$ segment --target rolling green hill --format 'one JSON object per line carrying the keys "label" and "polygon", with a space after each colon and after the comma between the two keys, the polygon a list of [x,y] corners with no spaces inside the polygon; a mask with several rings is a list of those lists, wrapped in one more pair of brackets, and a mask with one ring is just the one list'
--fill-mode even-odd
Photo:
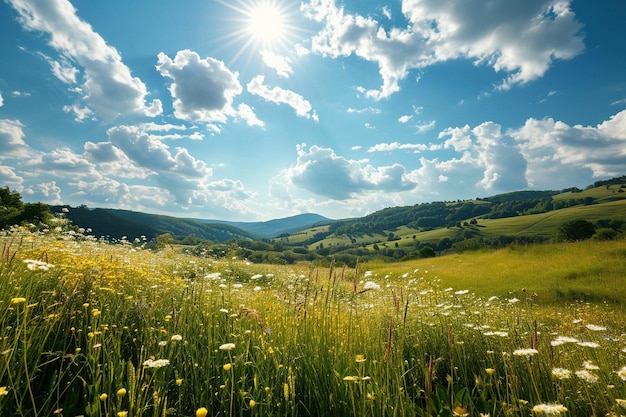
{"label": "rolling green hill", "polygon": [[[592,184],[584,190],[574,188],[558,191],[520,191],[471,200],[426,203],[402,207],[389,207],[363,217],[335,221],[313,214],[307,214],[264,222],[242,223],[178,218],[121,210],[105,209],[73,208],[64,215],[76,225],[92,229],[92,235],[119,238],[126,235],[131,241],[134,237],[145,236],[148,241],[166,233],[173,235],[175,241],[184,245],[189,252],[200,254],[220,254],[248,259],[253,262],[278,263],[291,263],[301,261],[328,261],[332,259],[349,264],[377,259],[385,261],[402,260],[433,256],[439,253],[506,246],[515,243],[559,241],[563,239],[562,225],[577,220],[583,220],[596,230],[610,231],[602,237],[622,235],[626,230],[626,176]],[[63,207],[52,207],[53,211],[60,212]]]}
{"label": "rolling green hill", "polygon": [[279,239],[284,246],[304,246],[308,250],[326,256],[332,256],[346,260],[355,257],[366,259],[377,257],[388,260],[420,257],[422,247],[429,246],[436,251],[477,249],[483,247],[499,247],[514,243],[557,241],[562,238],[560,228],[566,223],[581,219],[594,224],[596,228],[613,228],[616,233],[623,233],[626,222],[626,177],[621,177],[595,184],[583,190],[573,188],[561,191],[523,191],[503,194],[481,199],[451,202],[436,202],[404,207],[387,208],[362,218],[338,221],[323,228],[316,227]]}

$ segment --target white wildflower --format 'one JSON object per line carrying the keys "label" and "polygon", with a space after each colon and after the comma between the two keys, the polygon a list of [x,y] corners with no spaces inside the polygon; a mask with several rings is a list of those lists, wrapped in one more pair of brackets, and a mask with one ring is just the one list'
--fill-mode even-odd
{"label": "white wildflower", "polygon": [[563,368],[553,368],[552,371],[552,375],[557,378],[560,379],[568,379],[570,378],[572,373],[570,370]]}
{"label": "white wildflower", "polygon": [[224,350],[229,351],[234,349],[235,348],[235,344],[233,343],[224,343],[226,344],[222,344],[219,348],[219,350]]}
{"label": "white wildflower", "polygon": [[575,373],[577,377],[589,383],[593,383],[597,382],[599,378],[594,374],[588,370],[580,370]]}
{"label": "white wildflower", "polygon": [[537,349],[533,349],[527,348],[525,349],[518,349],[513,352],[513,355],[518,356],[525,356],[529,357],[538,354],[538,350]]}
{"label": "white wildflower", "polygon": [[534,406],[532,411],[536,413],[543,414],[552,415],[564,413],[568,411],[566,407],[560,404],[541,404]]}
{"label": "white wildflower", "polygon": [[578,342],[577,345],[584,347],[596,348],[600,346],[600,344],[596,342]]}
{"label": "white wildflower", "polygon": [[379,290],[381,286],[372,281],[367,281],[366,283],[365,281],[364,287],[363,285],[364,290]]}
{"label": "white wildflower", "polygon": [[553,346],[558,346],[567,343],[578,343],[579,341],[580,340],[571,337],[563,336],[559,336],[554,340],[549,343]]}
{"label": "white wildflower", "polygon": [[144,367],[154,368],[158,368],[166,366],[170,364],[170,361],[167,359],[158,359],[156,360],[150,359],[147,360],[142,363]]}

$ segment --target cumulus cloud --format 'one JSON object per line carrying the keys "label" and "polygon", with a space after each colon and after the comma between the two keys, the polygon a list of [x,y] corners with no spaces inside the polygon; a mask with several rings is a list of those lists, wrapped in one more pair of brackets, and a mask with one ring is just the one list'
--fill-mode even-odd
{"label": "cumulus cloud", "polygon": [[4,100],[0,91],[0,106],[1,108],[4,104]]}
{"label": "cumulus cloud", "polygon": [[20,22],[25,29],[46,33],[49,37],[49,45],[61,54],[59,61],[50,61],[54,75],[66,83],[74,83],[77,77],[77,71],[70,66],[69,62],[75,62],[83,68],[83,76],[84,82],[81,87],[82,97],[95,113],[107,121],[111,121],[121,114],[136,113],[152,116],[162,113],[162,106],[160,100],[153,100],[150,105],[146,105],[147,88],[140,79],[132,76],[129,68],[123,63],[120,55],[114,47],[107,45],[103,38],[87,23],[78,18],[74,6],[67,0],[52,0],[41,2],[22,0],[7,0],[18,13]]}
{"label": "cumulus cloud", "polygon": [[55,181],[47,181],[20,190],[21,193],[25,200],[41,202],[43,201],[49,204],[62,204],[61,192],[62,192],[61,188],[57,185]]}
{"label": "cumulus cloud", "polygon": [[[234,212],[244,213],[249,211],[243,202],[253,195],[246,191],[241,182],[226,179],[211,181],[212,169],[204,162],[193,157],[187,149],[179,147],[173,151],[166,145],[139,128],[131,126],[117,126],[108,130],[108,134],[110,143],[124,153],[133,164],[147,170],[150,174],[151,179],[157,182],[160,188],[167,192],[169,203],[175,202],[178,207],[183,209],[200,208],[207,213],[219,213],[230,215]],[[113,154],[109,153],[111,159],[116,157],[117,153]],[[101,158],[105,158],[106,154],[102,153]]]}
{"label": "cumulus cloud", "polygon": [[194,158],[185,148],[176,148],[174,153],[162,142],[150,136],[146,132],[131,126],[118,126],[107,130],[110,143],[123,152],[128,159],[135,165],[148,171],[153,178],[164,188],[168,190],[175,197],[177,202],[186,206],[195,204],[199,192],[212,174],[212,170],[202,161]]}
{"label": "cumulus cloud", "polygon": [[97,170],[95,165],[82,155],[77,154],[68,149],[70,148],[63,148],[55,149],[49,152],[39,154],[23,162],[23,166],[27,171],[29,176],[40,176],[64,178],[69,178],[71,181],[79,179],[88,180],[95,180],[103,177]]}
{"label": "cumulus cloud", "polygon": [[332,149],[315,146],[310,147],[307,152],[306,145],[297,145],[297,160],[295,165],[289,168],[287,176],[294,185],[320,195],[339,200],[345,200],[357,194],[373,191],[382,190],[389,192],[410,190],[417,185],[407,178],[404,167],[398,163],[390,166],[375,167],[364,161],[351,160],[335,154]]}
{"label": "cumulus cloud", "polygon": [[145,179],[151,174],[150,170],[137,165],[119,148],[114,145],[110,142],[103,142],[95,143],[88,141],[84,145],[84,156],[91,162],[95,164],[103,175],[129,179]]}
{"label": "cumulus cloud", "polygon": [[347,12],[343,6],[338,6],[334,0],[311,0],[302,4],[302,9],[306,16],[323,24],[323,28],[312,40],[312,50],[325,56],[338,57],[354,55],[377,64],[383,85],[377,90],[362,89],[367,96],[378,100],[387,97],[400,90],[399,82],[405,78],[411,69],[424,68],[435,63],[453,59],[465,58],[473,60],[477,64],[488,64],[497,72],[503,71],[507,74],[498,87],[505,90],[516,84],[523,84],[541,77],[550,67],[554,59],[569,59],[579,54],[584,48],[581,32],[582,26],[576,19],[568,0],[536,0],[524,2],[471,0],[460,2],[449,0],[402,0],[402,11],[409,24],[404,28],[392,28],[387,30],[375,19]]}
{"label": "cumulus cloud", "polygon": [[498,192],[523,189],[528,186],[525,175],[526,169],[526,161],[512,137],[501,132],[501,126],[492,122],[485,122],[472,129],[468,126],[461,128],[452,128],[446,129],[440,133],[439,138],[445,138],[444,147],[454,149],[463,156],[458,160],[447,161],[449,170],[460,167],[467,170],[467,165],[478,167],[482,173],[480,181],[480,188],[490,192]]}
{"label": "cumulus cloud", "polygon": [[3,186],[7,186],[13,190],[17,190],[21,189],[24,179],[16,173],[14,168],[8,166],[0,165],[0,184],[3,184]]}
{"label": "cumulus cloud", "polygon": [[575,178],[588,177],[590,171],[594,177],[605,177],[621,175],[626,171],[626,109],[595,126],[569,125],[561,121],[556,121],[550,118],[540,120],[531,118],[519,129],[513,130],[509,133],[518,143],[522,153],[528,162],[528,179],[531,184],[540,187],[550,186],[555,187],[568,186],[563,182],[571,183]]}
{"label": "cumulus cloud", "polygon": [[28,156],[29,149],[24,140],[23,125],[18,120],[0,119],[0,160],[6,159],[10,157],[24,157]]}
{"label": "cumulus cloud", "polygon": [[172,80],[169,90],[174,101],[174,114],[178,119],[194,122],[214,122],[225,123],[229,117],[237,116],[237,112],[233,109],[233,99],[243,91],[238,79],[238,73],[230,71],[223,62],[210,57],[202,59],[196,52],[189,50],[182,50],[177,52],[173,60],[164,53],[159,53],[157,69],[162,75]]}
{"label": "cumulus cloud", "polygon": [[278,104],[286,104],[293,108],[298,116],[319,121],[318,117],[316,113],[309,102],[300,95],[292,91],[283,89],[279,87],[270,88],[264,84],[265,79],[263,75],[258,75],[251,80],[247,85],[248,92],[252,94],[257,95],[266,100]]}
{"label": "cumulus cloud", "polygon": [[262,50],[261,54],[264,64],[268,67],[274,69],[279,76],[287,78],[292,74],[293,74],[293,70],[291,66],[291,60],[287,57],[278,55],[273,52],[269,50]]}

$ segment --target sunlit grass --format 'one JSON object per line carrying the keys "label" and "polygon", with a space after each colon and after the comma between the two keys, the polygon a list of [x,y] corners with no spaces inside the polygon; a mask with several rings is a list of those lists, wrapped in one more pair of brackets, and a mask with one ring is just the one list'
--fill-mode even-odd
{"label": "sunlit grass", "polygon": [[238,259],[220,260],[185,256],[171,249],[153,253],[128,243],[111,245],[80,235],[57,232],[38,233],[18,229],[1,236],[0,287],[0,415],[37,416],[212,416],[216,415],[297,416],[440,416],[619,415],[626,411],[626,351],[623,276],[626,248],[624,241],[516,247],[497,251],[448,256],[395,264],[371,263],[350,269],[337,264],[325,269],[311,265],[254,265]]}

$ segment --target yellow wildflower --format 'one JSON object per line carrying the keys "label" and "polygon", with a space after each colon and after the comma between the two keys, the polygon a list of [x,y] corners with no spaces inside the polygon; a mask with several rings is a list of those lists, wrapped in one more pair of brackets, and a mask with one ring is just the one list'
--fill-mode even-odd
{"label": "yellow wildflower", "polygon": [[256,401],[252,399],[249,402],[249,407],[252,408],[256,406]]}
{"label": "yellow wildflower", "polygon": [[183,381],[183,379],[181,378],[175,380],[176,384],[177,385],[179,386],[182,385]]}
{"label": "yellow wildflower", "polygon": [[26,298],[22,297],[16,297],[11,299],[11,304],[16,304],[25,303],[27,301]]}
{"label": "yellow wildflower", "polygon": [[196,417],[206,417],[208,413],[208,412],[207,408],[203,407],[201,407],[196,410]]}
{"label": "yellow wildflower", "polygon": [[6,386],[0,386],[0,396],[4,396],[8,395],[8,390]]}
{"label": "yellow wildflower", "polygon": [[488,375],[493,375],[495,373],[495,369],[493,368],[486,368],[486,370],[485,370]]}
{"label": "yellow wildflower", "polygon": [[117,391],[117,395],[121,397],[125,395],[126,395],[127,391],[125,388],[121,388]]}
{"label": "yellow wildflower", "polygon": [[127,417],[128,415],[128,411],[121,411],[117,412],[117,417]]}
{"label": "yellow wildflower", "polygon": [[102,393],[99,397],[99,398],[101,401],[105,401],[108,397],[109,396],[105,393]]}
{"label": "yellow wildflower", "polygon": [[365,359],[364,355],[360,354],[356,354],[358,355],[355,355],[355,361],[359,363],[364,362],[365,362],[366,359]]}
{"label": "yellow wildflower", "polygon": [[228,363],[223,365],[223,369],[226,371],[228,371],[232,368],[232,364],[230,363]]}
{"label": "yellow wildflower", "polygon": [[465,409],[462,407],[458,406],[453,409],[453,415],[456,416],[461,417],[465,417],[469,415],[469,412]]}

